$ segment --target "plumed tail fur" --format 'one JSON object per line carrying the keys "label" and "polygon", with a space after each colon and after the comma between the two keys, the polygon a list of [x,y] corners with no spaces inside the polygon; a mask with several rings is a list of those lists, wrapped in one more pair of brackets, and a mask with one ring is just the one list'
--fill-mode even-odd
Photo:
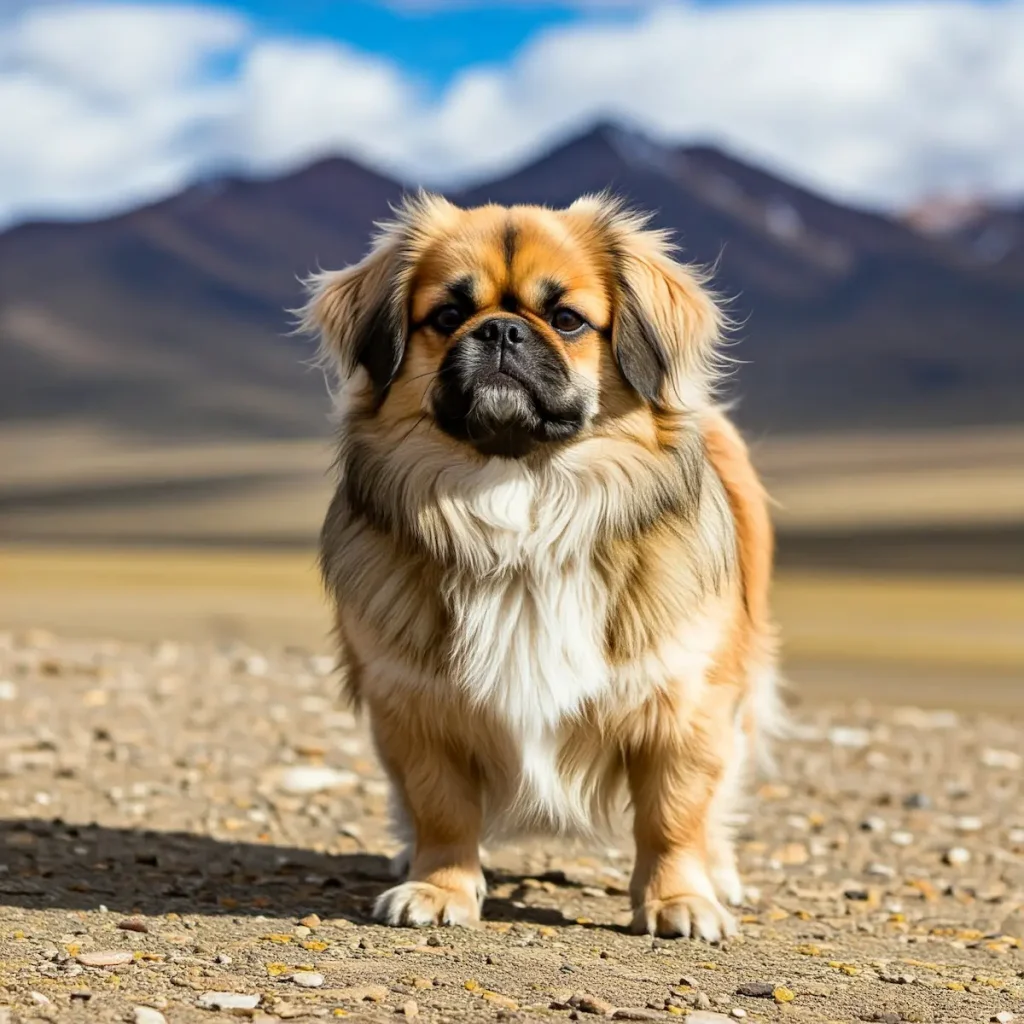
{"label": "plumed tail fur", "polygon": [[773,740],[784,738],[789,732],[788,716],[780,691],[777,630],[770,611],[771,576],[774,553],[774,532],[769,511],[770,499],[752,464],[747,446],[735,427],[720,409],[711,408],[702,415],[702,432],[709,460],[723,482],[734,518],[745,610],[752,627],[753,647],[749,654],[750,669],[742,711],[742,726],[750,741],[756,766],[762,771],[771,773],[775,767],[771,752]]}

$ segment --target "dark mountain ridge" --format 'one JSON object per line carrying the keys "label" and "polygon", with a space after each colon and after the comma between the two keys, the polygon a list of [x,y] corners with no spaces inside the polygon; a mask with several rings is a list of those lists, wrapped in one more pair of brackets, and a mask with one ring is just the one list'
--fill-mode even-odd
{"label": "dark mountain ridge", "polygon": [[[1024,288],[1003,267],[974,260],[950,239],[930,239],[885,216],[846,208],[706,146],[671,148],[603,124],[503,178],[452,195],[457,202],[539,202],[563,206],[582,194],[611,187],[678,235],[687,259],[717,266],[716,283],[741,325],[733,355],[742,361],[733,386],[741,420],[759,430],[780,432],[1018,422],[1024,418]],[[276,180],[223,178],[114,218],[88,223],[27,223],[0,235],[0,405],[3,421],[83,420],[151,436],[305,436],[325,431],[324,382],[303,362],[313,353],[309,342],[289,336],[288,310],[300,300],[298,278],[315,268],[344,266],[364,253],[373,224],[402,193],[402,185],[344,158],[332,158]]]}

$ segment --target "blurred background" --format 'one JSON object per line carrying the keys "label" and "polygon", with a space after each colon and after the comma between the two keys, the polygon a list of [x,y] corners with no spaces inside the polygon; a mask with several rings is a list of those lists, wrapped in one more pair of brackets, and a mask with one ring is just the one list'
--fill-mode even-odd
{"label": "blurred background", "polygon": [[313,569],[315,536],[331,485],[327,394],[308,341],[288,335],[300,275],[359,259],[373,225],[408,186],[429,185],[461,201],[568,203],[582,193],[611,186],[675,231],[688,258],[713,265],[738,323],[730,397],[778,504],[779,566],[776,600],[784,630],[787,673],[806,694],[1019,708],[1024,654],[1024,2],[672,2],[421,0],[227,0],[193,3],[0,1],[0,628],[119,638],[198,638],[328,649],[327,622]]}

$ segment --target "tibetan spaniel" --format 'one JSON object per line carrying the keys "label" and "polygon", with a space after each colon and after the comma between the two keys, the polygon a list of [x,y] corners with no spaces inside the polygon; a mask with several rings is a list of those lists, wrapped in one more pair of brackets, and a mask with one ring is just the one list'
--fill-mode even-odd
{"label": "tibetan spaniel", "polygon": [[700,272],[677,261],[667,236],[608,196],[584,197],[563,211],[531,206],[460,208],[441,198],[423,194],[403,204],[359,264],[311,278],[302,324],[317,335],[337,378],[340,477],[320,537],[322,573],[333,604],[349,696],[367,710],[377,751],[392,783],[397,826],[407,844],[407,878],[378,898],[375,916],[397,926],[478,923],[486,889],[479,856],[482,838],[530,832],[593,834],[624,796],[632,807],[636,857],[630,888],[634,929],[662,936],[728,937],[737,928],[727,908],[743,896],[729,827],[752,741],[771,732],[775,712],[775,639],[768,603],[773,541],[766,499],[740,436],[712,400],[722,315]]}

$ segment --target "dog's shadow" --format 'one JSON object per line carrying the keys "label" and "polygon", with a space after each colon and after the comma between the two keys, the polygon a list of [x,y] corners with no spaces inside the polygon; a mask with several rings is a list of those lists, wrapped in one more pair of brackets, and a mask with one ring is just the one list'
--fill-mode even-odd
{"label": "dog's shadow", "polygon": [[[114,913],[249,916],[297,919],[313,912],[324,918],[343,918],[358,924],[370,924],[375,897],[395,882],[387,857],[372,853],[331,855],[300,848],[258,843],[224,841],[192,833],[126,829],[30,819],[0,821],[0,905],[37,909],[93,910],[104,908]],[[488,898],[483,919],[559,926],[576,923],[555,908],[529,905],[513,897]],[[520,877],[498,871],[488,881],[498,887],[522,884]],[[575,884],[560,876],[557,887],[575,888]]]}

